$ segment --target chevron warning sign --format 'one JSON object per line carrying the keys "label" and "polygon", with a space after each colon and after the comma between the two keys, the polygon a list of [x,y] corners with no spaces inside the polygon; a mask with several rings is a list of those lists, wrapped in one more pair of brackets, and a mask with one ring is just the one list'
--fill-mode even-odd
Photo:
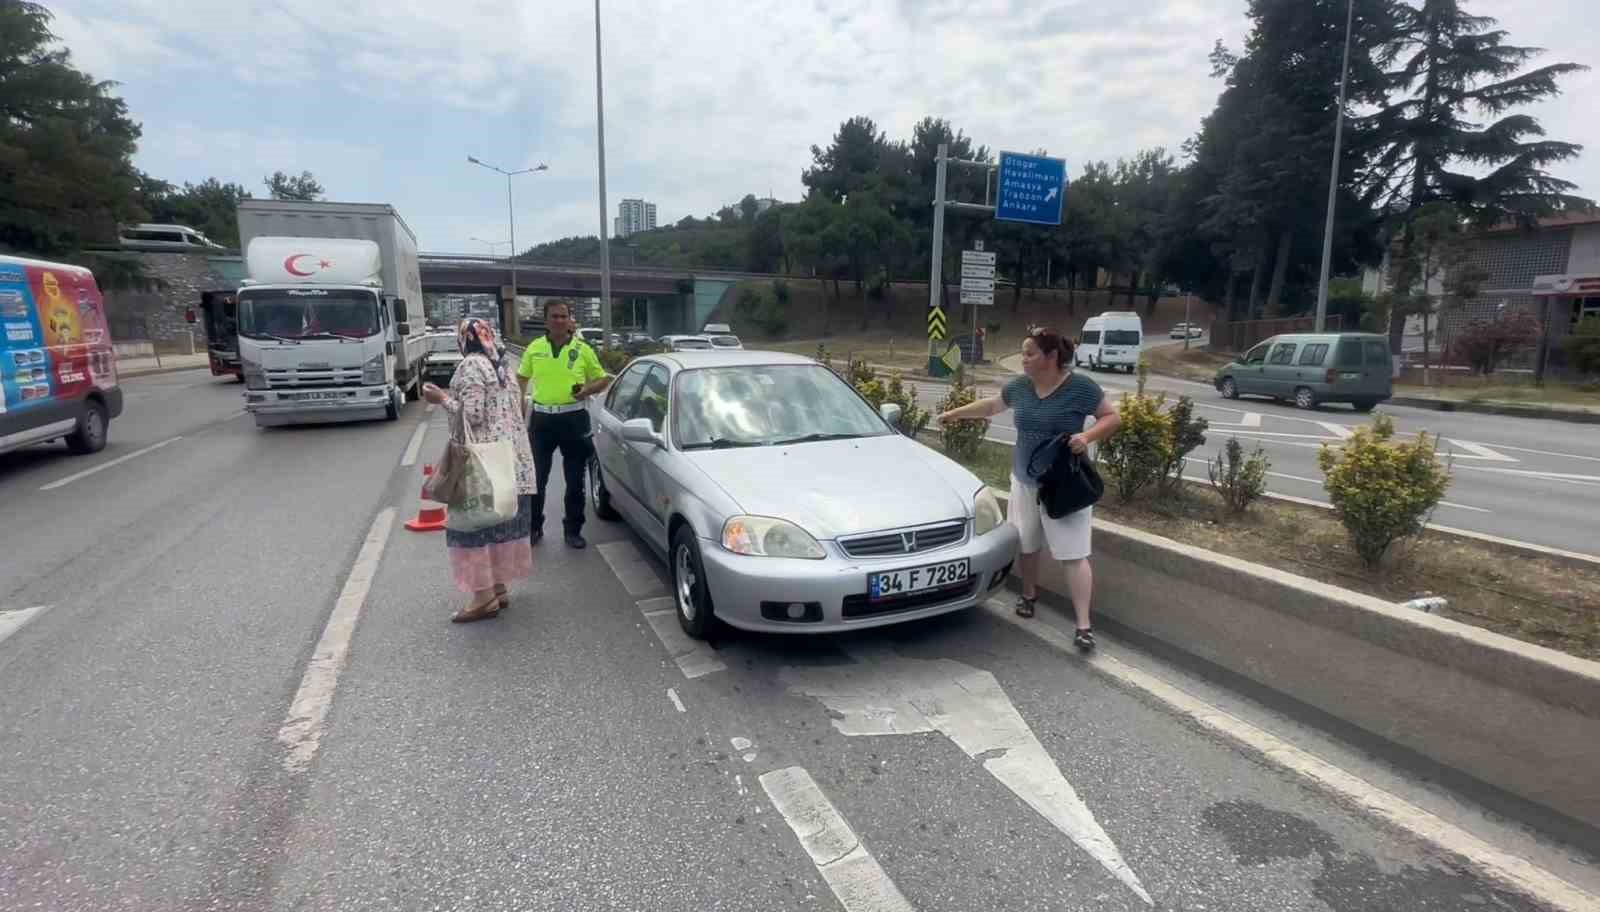
{"label": "chevron warning sign", "polygon": [[934,307],[929,310],[928,321],[928,335],[930,340],[943,340],[946,336],[946,316],[942,307]]}

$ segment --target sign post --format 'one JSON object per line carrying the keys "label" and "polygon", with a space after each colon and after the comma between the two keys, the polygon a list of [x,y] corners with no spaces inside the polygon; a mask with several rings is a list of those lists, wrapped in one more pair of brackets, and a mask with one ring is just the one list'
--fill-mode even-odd
{"label": "sign post", "polygon": [[961,304],[972,306],[972,328],[970,348],[970,360],[975,365],[979,362],[978,343],[979,307],[992,306],[995,283],[996,254],[992,251],[983,251],[983,241],[977,240],[973,250],[964,251],[962,257]]}

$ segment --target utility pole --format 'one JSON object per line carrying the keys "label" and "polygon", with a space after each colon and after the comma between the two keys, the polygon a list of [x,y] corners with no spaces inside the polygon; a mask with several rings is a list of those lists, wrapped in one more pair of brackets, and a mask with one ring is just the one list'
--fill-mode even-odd
{"label": "utility pole", "polygon": [[1191,307],[1190,308],[1192,294],[1186,291],[1185,296],[1184,329],[1184,350],[1188,351],[1190,347]]}
{"label": "utility pole", "polygon": [[[929,311],[941,306],[942,254],[944,234],[944,226],[948,144],[941,143],[937,148],[935,194],[932,233],[932,260],[929,286],[930,292]],[[930,376],[939,376],[936,362],[938,358],[934,340],[930,337],[928,345],[928,371]]]}
{"label": "utility pole", "polygon": [[1315,316],[1315,332],[1323,332],[1325,328],[1331,265],[1331,254],[1342,141],[1342,129],[1346,99],[1350,49],[1353,26],[1353,12],[1354,0],[1349,0],[1347,7],[1347,22],[1337,106],[1334,142],[1318,288]]}
{"label": "utility pole", "polygon": [[600,0],[595,0],[596,91],[597,121],[600,263],[602,349],[609,348],[612,328],[609,240],[607,220],[608,214],[606,179],[603,101],[603,79]]}

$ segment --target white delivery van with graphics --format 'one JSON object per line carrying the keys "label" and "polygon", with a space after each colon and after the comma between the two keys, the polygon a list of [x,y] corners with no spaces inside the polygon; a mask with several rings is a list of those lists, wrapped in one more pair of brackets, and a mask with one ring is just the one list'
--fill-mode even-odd
{"label": "white delivery van with graphics", "polygon": [[1075,364],[1093,369],[1120,368],[1132,373],[1137,367],[1143,347],[1142,322],[1138,314],[1130,311],[1109,311],[1086,320],[1074,356]]}

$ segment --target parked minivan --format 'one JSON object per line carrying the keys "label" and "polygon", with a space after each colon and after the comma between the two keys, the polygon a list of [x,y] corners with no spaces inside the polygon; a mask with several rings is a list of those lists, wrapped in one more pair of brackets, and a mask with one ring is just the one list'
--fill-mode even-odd
{"label": "parked minivan", "polygon": [[115,354],[108,331],[103,302],[92,273],[83,267],[0,255],[0,383],[0,452],[64,438],[74,453],[94,453],[105,447],[109,421],[122,413],[123,396],[117,382]]}
{"label": "parked minivan", "polygon": [[1131,373],[1136,369],[1142,350],[1143,340],[1142,321],[1136,312],[1105,312],[1086,321],[1082,330],[1079,343],[1074,352],[1074,363],[1080,366],[1087,365],[1092,369],[1121,368]]}
{"label": "parked minivan", "polygon": [[1219,369],[1213,382],[1223,397],[1232,399],[1247,395],[1262,396],[1294,402],[1299,408],[1312,409],[1325,402],[1346,402],[1363,413],[1391,397],[1393,364],[1387,336],[1367,333],[1322,333],[1276,335],[1250,349],[1245,355]]}

